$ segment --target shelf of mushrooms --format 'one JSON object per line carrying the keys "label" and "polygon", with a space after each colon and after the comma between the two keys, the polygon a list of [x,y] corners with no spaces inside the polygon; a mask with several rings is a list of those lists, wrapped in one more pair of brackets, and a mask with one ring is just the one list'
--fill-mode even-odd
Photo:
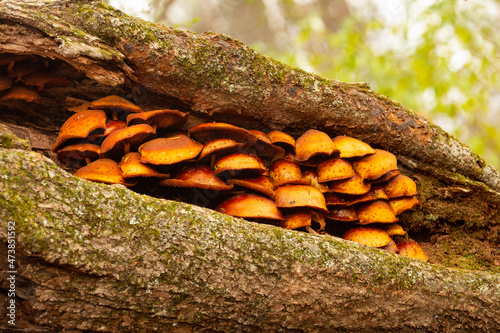
{"label": "shelf of mushrooms", "polygon": [[253,221],[273,224],[284,228],[301,230],[316,234],[329,234],[328,230],[345,229],[342,235],[344,239],[426,261],[427,257],[418,244],[408,238],[407,234],[397,222],[401,213],[419,204],[417,186],[410,177],[400,174],[395,156],[387,151],[376,149],[357,139],[345,136],[332,137],[321,131],[310,129],[296,139],[281,131],[272,131],[267,134],[255,129],[247,129],[222,122],[207,122],[182,130],[190,114],[170,109],[146,111],[119,96],[108,96],[88,103],[87,109],[78,111],[63,124],[53,150],[63,162],[76,164],[85,163],[75,174],[88,180],[112,184],[120,184],[134,188],[146,183],[152,192],[173,192],[183,189],[205,196],[218,212]]}
{"label": "shelf of mushrooms", "polygon": [[[419,205],[417,186],[411,178],[400,173],[395,156],[390,152],[373,148],[368,144],[355,138],[340,135],[332,138],[324,132],[311,129],[296,138],[282,131],[263,132],[219,122],[207,122],[186,128],[189,113],[171,109],[152,110],[147,111],[120,96],[110,95],[99,99],[82,103],[69,109],[74,112],[61,127],[56,141],[52,148],[62,162],[76,170],[74,175],[88,180],[110,184],[120,184],[142,193],[176,199],[212,208],[219,212],[248,220],[321,235],[328,234],[373,247],[381,248],[405,256],[427,261],[427,257],[417,242],[411,240],[406,232],[398,223],[400,214]],[[21,100],[29,102],[40,98],[38,92],[52,86],[64,86],[72,83],[63,76],[49,73],[46,67],[54,65],[46,61],[33,61],[32,56],[0,55],[0,65],[6,68],[0,73],[0,101]],[[29,66],[15,66],[27,62]]]}

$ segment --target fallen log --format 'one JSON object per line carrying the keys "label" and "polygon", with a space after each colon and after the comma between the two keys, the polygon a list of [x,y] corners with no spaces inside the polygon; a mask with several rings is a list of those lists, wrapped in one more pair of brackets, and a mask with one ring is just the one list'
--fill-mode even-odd
{"label": "fallen log", "polygon": [[[498,252],[499,232],[500,177],[497,171],[453,137],[400,104],[370,90],[368,85],[338,82],[292,68],[260,54],[228,36],[210,33],[200,35],[156,25],[128,16],[98,1],[4,1],[0,6],[0,53],[35,55],[59,64],[75,83],[71,86],[40,93],[42,98],[32,103],[0,101],[2,147],[0,151],[0,237],[7,251],[10,225],[15,225],[16,244],[17,331],[76,329],[90,331],[201,331],[372,331],[459,330],[492,331],[500,325]],[[67,97],[88,101],[110,94],[123,95],[145,108],[170,107],[189,112],[197,119],[223,121],[250,128],[284,130],[297,136],[312,127],[333,135],[346,134],[397,154],[401,170],[418,180],[421,208],[402,217],[403,226],[424,244],[433,264],[419,262],[329,236],[320,237],[230,218],[207,209],[137,194],[123,187],[88,183],[65,172],[50,151],[62,123],[72,114],[66,109]],[[9,303],[7,277],[2,279],[3,298]],[[2,265],[7,265],[9,257],[2,252]],[[22,141],[15,136],[29,140],[31,149]],[[15,329],[2,323],[2,329]],[[477,250],[469,257],[471,246]]]}

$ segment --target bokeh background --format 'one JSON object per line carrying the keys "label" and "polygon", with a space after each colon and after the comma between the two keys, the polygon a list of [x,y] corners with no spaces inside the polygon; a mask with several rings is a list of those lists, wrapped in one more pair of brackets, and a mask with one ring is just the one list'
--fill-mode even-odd
{"label": "bokeh background", "polygon": [[290,65],[334,79],[349,82],[368,82],[372,89],[394,99],[429,119],[468,145],[488,162],[500,170],[500,59],[500,1],[488,0],[445,0],[441,1],[423,0],[400,0],[394,1],[372,0],[152,0],[148,1],[130,0],[107,0],[109,4],[129,14],[162,24],[201,33],[208,31],[223,33],[240,40],[258,51]]}

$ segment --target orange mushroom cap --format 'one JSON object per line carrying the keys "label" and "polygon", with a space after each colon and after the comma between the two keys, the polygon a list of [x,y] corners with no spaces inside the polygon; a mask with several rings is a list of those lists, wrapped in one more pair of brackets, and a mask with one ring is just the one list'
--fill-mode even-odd
{"label": "orange mushroom cap", "polygon": [[357,217],[356,209],[353,207],[329,207],[329,212],[324,216],[328,219],[339,221],[348,222],[353,222],[358,220],[358,215]]}
{"label": "orange mushroom cap", "polygon": [[267,135],[271,141],[272,144],[282,147],[285,151],[295,153],[295,139],[290,135],[281,131],[280,131],[275,130],[268,133],[267,134]]}
{"label": "orange mushroom cap", "polygon": [[312,169],[304,169],[306,170],[302,170],[302,178],[309,181],[309,183],[303,183],[306,185],[311,185],[321,191],[319,192],[325,193],[329,191],[329,189],[327,185],[319,182],[319,177],[316,171]]}
{"label": "orange mushroom cap", "polygon": [[260,131],[256,130],[248,130],[257,137],[257,141],[253,146],[258,156],[269,157],[273,159],[273,160],[283,158],[285,155],[285,151],[283,148],[273,144],[268,136],[264,133]]}
{"label": "orange mushroom cap", "polygon": [[89,136],[89,134],[96,130],[104,130],[106,127],[106,115],[104,111],[100,110],[87,110],[85,111],[78,112],[73,115],[62,125],[56,142],[52,148],[52,151],[55,152],[67,141],[71,139],[83,139]]}
{"label": "orange mushroom cap", "polygon": [[368,193],[371,188],[371,184],[366,184],[360,176],[356,172],[354,176],[348,179],[336,181],[329,184],[329,191],[346,194],[359,195]]}
{"label": "orange mushroom cap", "polygon": [[221,157],[219,156],[230,154],[236,152],[242,148],[243,144],[230,139],[219,139],[205,143],[201,152],[198,159],[198,162],[203,162],[207,161],[210,157],[214,156],[214,158]]}
{"label": "orange mushroom cap", "polygon": [[374,154],[375,150],[368,144],[364,142],[354,138],[346,136],[336,136],[333,140],[336,149],[340,151],[340,158],[344,158],[361,157],[367,155]]}
{"label": "orange mushroom cap", "polygon": [[413,196],[417,194],[417,188],[416,183],[409,177],[401,174],[391,179],[384,187],[384,190],[388,197],[391,198],[406,196]]}
{"label": "orange mushroom cap", "polygon": [[205,165],[195,165],[193,166],[189,166],[184,168],[172,178],[163,180],[158,183],[159,185],[164,186],[184,187],[193,188],[197,188],[215,190],[229,190],[233,188],[233,185],[229,185],[217,177],[211,168]]}
{"label": "orange mushroom cap", "polygon": [[226,200],[217,206],[216,211],[229,215],[244,218],[258,219],[281,220],[285,219],[273,200],[258,195],[250,194],[240,194]]}
{"label": "orange mushroom cap", "polygon": [[305,185],[285,185],[287,186],[282,186],[275,189],[275,199],[278,207],[283,208],[303,207],[307,207],[320,210],[324,212],[328,212],[324,196],[319,190],[311,186]]}
{"label": "orange mushroom cap", "polygon": [[236,178],[229,178],[228,183],[247,188],[261,193],[272,199],[275,197],[273,184],[268,176],[260,176],[256,177]]}
{"label": "orange mushroom cap", "polygon": [[8,78],[4,76],[0,75],[0,91],[6,90],[10,88],[12,85],[12,79]]}
{"label": "orange mushroom cap", "polygon": [[54,74],[47,71],[38,71],[22,77],[21,81],[25,84],[29,86],[36,86],[40,92],[44,88],[66,87],[71,86],[72,82],[63,76]]}
{"label": "orange mushroom cap", "polygon": [[39,94],[37,92],[25,87],[26,86],[18,85],[14,85],[8,90],[6,92],[2,97],[1,100],[4,101],[21,101],[32,102],[37,100],[41,98]]}
{"label": "orange mushroom cap", "polygon": [[203,146],[199,143],[192,140],[187,136],[183,134],[178,134],[173,136],[165,138],[158,138],[147,142],[141,145],[138,150],[141,154],[141,163],[145,163],[159,165],[169,165],[189,160],[195,159],[201,151]]}
{"label": "orange mushroom cap", "polygon": [[217,122],[211,123],[203,123],[195,126],[189,130],[189,135],[196,140],[200,142],[205,143],[219,139],[231,139],[237,142],[243,143],[247,146],[250,146],[256,143],[258,139],[253,133],[246,129],[229,124]]}
{"label": "orange mushroom cap", "polygon": [[385,231],[377,228],[365,227],[358,227],[348,230],[342,237],[343,239],[353,241],[367,246],[374,247],[383,247],[387,245],[391,242],[391,239]]}
{"label": "orange mushroom cap", "polygon": [[373,180],[378,178],[390,171],[397,170],[397,160],[394,154],[380,149],[376,149],[374,154],[363,157],[352,164],[353,168],[360,176],[363,179]]}
{"label": "orange mushroom cap", "polygon": [[302,173],[300,166],[295,163],[291,161],[285,160],[279,160],[274,162],[271,166],[270,171],[270,177],[275,187],[278,187],[289,184],[310,185],[311,183],[310,179],[303,178]]}
{"label": "orange mushroom cap", "polygon": [[295,160],[302,162],[309,160],[312,157],[320,154],[323,155],[330,155],[337,151],[335,146],[332,140],[326,133],[316,130],[310,129],[296,140],[295,146],[296,152]]}
{"label": "orange mushroom cap", "polygon": [[81,168],[75,172],[76,176],[89,180],[99,182],[110,184],[119,184],[127,186],[133,185],[126,182],[123,177],[121,170],[118,163],[110,159],[99,159]]}
{"label": "orange mushroom cap", "polygon": [[385,230],[388,234],[390,236],[396,236],[394,235],[400,236],[404,236],[406,233],[402,227],[402,226],[396,223],[391,224],[383,225],[381,228]]}
{"label": "orange mushroom cap", "polygon": [[256,157],[241,153],[235,153],[221,157],[216,161],[213,167],[216,174],[220,174],[224,172],[244,174],[259,174],[261,175],[267,172],[266,167],[260,159]]}
{"label": "orange mushroom cap", "polygon": [[398,248],[398,254],[407,257],[420,260],[427,262],[428,258],[424,251],[422,249],[419,244],[414,241],[410,240],[403,240],[396,243],[396,244]]}
{"label": "orange mushroom cap", "polygon": [[140,153],[136,152],[132,152],[125,155],[121,160],[119,164],[121,170],[123,174],[123,179],[136,178],[168,178],[170,174],[161,173],[151,167],[140,162],[141,157]]}
{"label": "orange mushroom cap", "polygon": [[398,248],[395,242],[391,238],[391,242],[387,245],[381,248],[383,249],[390,252],[396,253],[398,252]]}
{"label": "orange mushroom cap", "polygon": [[365,180],[366,182],[371,184],[382,183],[386,182],[392,179],[400,174],[400,171],[396,169],[397,170],[392,170],[375,179],[371,180]]}
{"label": "orange mushroom cap", "polygon": [[137,124],[147,124],[155,128],[166,128],[174,126],[179,126],[185,123],[189,114],[177,110],[167,109],[158,110],[135,113],[129,114],[126,119],[127,125],[129,126]]}
{"label": "orange mushroom cap", "polygon": [[359,224],[380,223],[393,223],[399,220],[391,207],[387,201],[383,200],[377,200],[364,205],[357,209],[357,213],[359,218]]}
{"label": "orange mushroom cap", "polygon": [[150,125],[144,124],[139,124],[137,125],[133,125],[113,132],[105,138],[101,145],[101,157],[111,158],[118,160],[125,154],[129,153],[131,149],[130,147],[136,147],[134,149],[150,138],[155,136],[155,130]]}
{"label": "orange mushroom cap", "polygon": [[389,203],[395,214],[398,215],[407,210],[409,210],[420,204],[420,203],[419,199],[415,196],[410,196],[412,197],[401,197],[389,199]]}
{"label": "orange mushroom cap", "polygon": [[107,111],[121,112],[132,113],[143,112],[142,108],[117,95],[111,95],[92,101],[89,107],[91,109],[95,109]]}
{"label": "orange mushroom cap", "polygon": [[356,175],[355,174],[350,162],[339,158],[330,158],[319,163],[317,169],[319,178],[319,182],[323,183],[331,181],[345,179],[349,179]]}
{"label": "orange mushroom cap", "polygon": [[288,229],[297,229],[303,227],[311,226],[312,222],[312,219],[311,212],[307,211],[296,211],[298,212],[293,212],[286,214],[285,215],[285,220],[279,222],[279,226]]}
{"label": "orange mushroom cap", "polygon": [[69,164],[78,165],[82,163],[82,161],[93,161],[99,158],[100,151],[100,147],[97,145],[89,143],[81,143],[67,146],[57,151],[57,155],[59,159]]}

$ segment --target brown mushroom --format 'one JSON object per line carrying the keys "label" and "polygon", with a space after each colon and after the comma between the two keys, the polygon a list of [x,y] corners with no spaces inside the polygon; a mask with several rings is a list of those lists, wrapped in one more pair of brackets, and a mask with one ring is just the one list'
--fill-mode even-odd
{"label": "brown mushroom", "polygon": [[414,241],[410,240],[403,240],[396,243],[396,244],[398,248],[398,254],[407,257],[420,260],[427,262],[429,260],[427,256],[420,246],[419,244]]}
{"label": "brown mushroom", "polygon": [[365,180],[366,182],[371,184],[382,183],[386,182],[392,179],[400,174],[400,171],[398,170],[392,170],[388,172],[382,175],[382,176],[372,180]]}
{"label": "brown mushroom", "polygon": [[121,160],[119,164],[121,170],[123,174],[123,179],[136,178],[168,178],[170,174],[161,173],[156,170],[150,166],[144,164],[140,162],[141,158],[140,153],[136,152],[132,152],[125,155]]}
{"label": "brown mushroom", "polygon": [[268,133],[267,134],[272,144],[278,146],[282,147],[286,152],[295,153],[295,139],[290,135],[281,131],[275,130]]}
{"label": "brown mushroom", "polygon": [[228,183],[262,193],[263,194],[272,199],[275,197],[273,184],[268,176],[264,176],[252,177],[246,177],[232,178],[228,180]]}
{"label": "brown mushroom", "polygon": [[99,158],[100,151],[100,147],[97,145],[89,143],[80,143],[78,144],[70,145],[63,148],[57,151],[57,155],[60,160],[69,164],[74,165],[88,164],[95,160]]}
{"label": "brown mushroom", "polygon": [[278,220],[284,220],[285,218],[277,207],[275,202],[272,200],[262,196],[251,194],[241,194],[232,197],[226,200],[217,206],[216,211],[229,215],[238,217],[251,219]]}
{"label": "brown mushroom", "polygon": [[239,150],[243,147],[243,143],[239,143],[233,140],[224,138],[223,139],[219,139],[205,143],[201,152],[198,159],[199,164],[210,160],[210,166],[214,165],[216,158],[221,156],[226,155],[237,152]]}
{"label": "brown mushroom", "polygon": [[62,125],[56,142],[52,148],[53,153],[59,150],[62,145],[69,140],[74,139],[85,139],[94,131],[99,130],[103,131],[106,127],[106,115],[104,111],[100,110],[87,110],[85,111],[78,112],[73,115]]}
{"label": "brown mushroom", "polygon": [[309,183],[305,183],[305,185],[311,185],[321,191],[319,192],[325,193],[329,191],[329,189],[327,185],[319,182],[319,177],[316,171],[310,168],[305,168],[302,172],[302,178],[309,181]]}
{"label": "brown mushroom", "polygon": [[296,140],[295,147],[296,151],[295,160],[301,162],[307,161],[312,157],[319,155],[330,155],[337,151],[335,146],[332,140],[326,133],[316,130],[310,129]]}
{"label": "brown mushroom", "polygon": [[319,210],[328,213],[324,196],[319,190],[311,186],[305,185],[285,185],[287,186],[282,186],[275,189],[275,199],[278,207],[283,208],[289,208],[306,207]]}
{"label": "brown mushroom", "polygon": [[348,222],[353,222],[358,220],[358,215],[357,217],[356,209],[353,207],[329,207],[329,212],[324,216],[328,219],[339,221]]}
{"label": "brown mushroom", "polygon": [[389,203],[395,214],[398,215],[407,210],[413,209],[416,206],[420,203],[419,199],[415,196],[410,196],[412,197],[404,197],[394,198],[389,200]]}
{"label": "brown mushroom", "polygon": [[148,124],[156,130],[157,128],[164,129],[162,128],[177,127],[183,125],[187,120],[189,113],[185,113],[177,110],[167,109],[158,110],[135,113],[132,113],[127,116],[126,121],[128,126],[139,124]]}
{"label": "brown mushroom", "polygon": [[311,226],[312,222],[311,213],[308,211],[294,211],[296,212],[292,212],[285,214],[285,219],[284,221],[280,221],[278,225],[281,227],[288,229],[297,229],[303,227],[307,227]]}
{"label": "brown mushroom", "polygon": [[126,122],[121,120],[111,120],[107,119],[106,123],[106,127],[103,133],[94,133],[88,136],[87,140],[96,144],[98,143],[102,143],[103,139],[105,138],[112,133],[119,130],[126,128]]}
{"label": "brown mushroom", "polygon": [[79,169],[75,172],[75,176],[77,176],[88,180],[110,184],[119,184],[127,186],[131,186],[134,184],[127,183],[124,179],[120,168],[118,163],[110,159],[103,158],[105,159],[99,159]]}
{"label": "brown mushroom", "polygon": [[59,87],[67,87],[72,85],[72,82],[63,76],[53,74],[47,71],[38,71],[25,76],[20,79],[25,85],[30,86],[36,86],[38,89],[38,91],[42,91],[43,89]]}
{"label": "brown mushroom", "polygon": [[118,120],[118,113],[125,115],[125,114],[143,112],[142,108],[136,105],[121,97],[114,95],[110,95],[94,101],[90,104],[89,108],[97,110],[103,110],[111,114],[112,120]]}
{"label": "brown mushroom", "polygon": [[293,162],[284,159],[273,162],[269,171],[271,179],[276,188],[288,184],[309,185],[312,183],[309,179],[303,178],[302,173],[300,166]]}
{"label": "brown mushroom", "polygon": [[239,153],[235,153],[221,157],[216,161],[213,167],[216,174],[219,175],[226,172],[232,177],[236,176],[237,174],[241,176],[256,175],[261,175],[266,174],[267,170],[264,164],[259,158],[255,156],[251,156],[247,154]]}
{"label": "brown mushroom", "polygon": [[355,175],[349,179],[337,181],[329,184],[329,191],[346,194],[359,195],[368,193],[371,187],[371,185],[364,182],[362,178],[355,172]]}
{"label": "brown mushroom", "polygon": [[158,138],[144,143],[138,149],[141,154],[141,163],[160,165],[172,165],[181,162],[195,159],[201,151],[203,146],[199,143],[190,139],[189,137],[183,134],[178,134],[165,138]]}
{"label": "brown mushroom", "polygon": [[391,238],[391,242],[387,245],[381,248],[384,250],[391,252],[396,253],[398,252],[398,248],[396,243]]}
{"label": "brown mushroom", "polygon": [[340,151],[340,158],[344,158],[361,157],[367,155],[374,154],[375,150],[371,146],[364,142],[354,138],[346,136],[337,136],[332,140],[336,148],[336,149]]}
{"label": "brown mushroom", "polygon": [[24,86],[20,85],[14,85],[8,90],[6,92],[2,97],[1,100],[4,101],[18,101],[33,102],[41,98],[39,94],[35,91],[29,89]]}
{"label": "brown mushroom", "polygon": [[406,231],[402,228],[402,226],[396,223],[392,223],[394,224],[390,224],[381,226],[381,228],[385,230],[389,236],[402,236],[406,235]]}
{"label": "brown mushroom", "polygon": [[158,185],[165,186],[196,188],[222,191],[223,190],[229,190],[233,188],[233,185],[229,185],[216,176],[212,169],[209,166],[203,165],[186,166],[172,178],[163,180],[158,183]]}
{"label": "brown mushroom", "polygon": [[0,75],[0,91],[6,90],[10,88],[12,85],[12,79],[6,77],[2,75]]}
{"label": "brown mushroom", "polygon": [[373,180],[378,178],[391,171],[398,169],[397,164],[397,160],[394,154],[380,149],[376,149],[374,154],[363,157],[352,164],[353,168],[356,172],[362,179]]}
{"label": "brown mushroom", "polygon": [[28,60],[29,61],[17,61],[13,66],[9,66],[7,69],[7,76],[11,78],[19,78],[26,75],[39,71],[43,69],[43,67],[41,63]]}
{"label": "brown mushroom", "polygon": [[194,139],[202,143],[205,143],[219,139],[224,139],[222,138],[230,139],[245,144],[245,146],[251,146],[256,143],[258,139],[253,133],[246,129],[229,124],[217,122],[211,123],[203,123],[193,127],[189,131],[189,135]]}
{"label": "brown mushroom", "polygon": [[152,137],[156,134],[154,129],[150,126],[146,124],[138,124],[119,130],[113,132],[105,138],[101,145],[101,152],[100,154],[102,158],[110,158],[115,160],[119,160],[126,154],[135,149],[145,141]]}
{"label": "brown mushroom", "polygon": [[264,133],[260,131],[256,130],[248,130],[257,137],[257,141],[253,146],[257,154],[257,155],[270,158],[274,160],[283,158],[285,155],[285,151],[283,148],[273,144],[268,136]]}
{"label": "brown mushroom", "polygon": [[324,183],[336,180],[349,179],[355,176],[355,173],[351,165],[348,161],[338,158],[331,158],[325,160],[318,163],[317,171],[318,173],[320,183]]}
{"label": "brown mushroom", "polygon": [[393,223],[399,220],[391,207],[387,201],[383,200],[377,200],[364,205],[363,205],[357,209],[357,214],[359,218],[359,223],[365,225],[363,224],[376,223]]}
{"label": "brown mushroom", "polygon": [[401,174],[391,179],[384,187],[384,190],[388,197],[389,198],[393,198],[405,196],[413,196],[417,194],[417,188],[415,182],[409,177]]}
{"label": "brown mushroom", "polygon": [[390,238],[385,231],[377,228],[367,227],[358,227],[346,231],[342,237],[343,239],[356,242],[367,246],[374,247],[382,247],[386,246],[391,242],[391,238]]}

